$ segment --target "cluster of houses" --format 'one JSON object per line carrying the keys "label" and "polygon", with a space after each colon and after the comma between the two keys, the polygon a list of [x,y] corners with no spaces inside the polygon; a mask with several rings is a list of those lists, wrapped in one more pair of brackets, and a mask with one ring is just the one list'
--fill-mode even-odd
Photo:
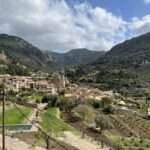
{"label": "cluster of houses", "polygon": [[[18,76],[4,75],[0,75],[0,84],[5,84],[6,89],[13,91],[18,92],[22,90],[32,90],[40,92],[49,93],[47,94],[57,95],[59,91],[66,89],[65,90],[65,94],[64,96],[68,98],[79,99],[85,100],[88,99],[93,99],[100,100],[104,97],[110,97],[114,94],[113,93],[112,91],[102,91],[96,88],[90,88],[86,86],[83,86],[75,84],[69,84],[69,82],[64,76],[64,75],[59,73],[55,73],[50,75],[49,74],[45,75],[38,74],[34,74],[31,76]],[[70,86],[66,86],[68,83],[69,85]]]}
{"label": "cluster of houses", "polygon": [[84,99],[82,100],[91,99],[100,100],[104,97],[109,97],[113,96],[113,92],[111,91],[102,91],[96,88],[91,88],[90,86],[90,88],[86,86],[79,86],[75,84],[72,84],[72,85],[68,87],[65,93],[65,97],[79,99]]}
{"label": "cluster of houses", "polygon": [[55,74],[55,75],[48,78],[49,77],[26,76],[18,76],[4,75],[0,75],[0,84],[5,84],[5,87],[9,90],[11,90],[17,92],[21,90],[33,90],[41,92],[43,92],[55,95],[56,93],[57,95],[58,88],[64,88],[64,82],[62,78],[58,75]]}

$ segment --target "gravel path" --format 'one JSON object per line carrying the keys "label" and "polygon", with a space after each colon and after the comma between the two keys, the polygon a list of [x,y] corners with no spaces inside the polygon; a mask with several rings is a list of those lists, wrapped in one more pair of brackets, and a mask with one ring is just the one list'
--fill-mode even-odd
{"label": "gravel path", "polygon": [[80,150],[108,150],[110,149],[106,147],[102,148],[101,149],[101,145],[98,145],[95,141],[91,141],[90,139],[86,137],[87,138],[81,138],[81,136],[76,135],[71,132],[64,132],[64,136],[58,139],[61,140],[79,149]]}

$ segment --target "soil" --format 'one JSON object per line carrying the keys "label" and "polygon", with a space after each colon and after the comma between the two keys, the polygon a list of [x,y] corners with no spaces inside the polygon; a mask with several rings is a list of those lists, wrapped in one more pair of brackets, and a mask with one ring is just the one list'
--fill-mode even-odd
{"label": "soil", "polygon": [[[78,150],[78,149],[62,141],[59,141],[53,138],[50,138],[49,141],[49,149],[52,150]],[[23,141],[24,141],[29,144],[32,145],[38,145],[39,143],[39,142],[35,140],[35,136],[37,136],[37,133],[33,132],[34,133],[29,132],[31,133],[20,133],[19,135],[19,133],[14,136],[17,137]],[[46,142],[43,140],[40,146],[42,146],[45,150],[46,146]],[[41,138],[44,139],[44,137]],[[40,136],[42,136],[41,134]]]}
{"label": "soil", "polygon": [[112,142],[105,136],[99,133],[98,131],[91,129],[84,124],[83,123],[83,122],[75,120],[73,118],[71,114],[70,112],[70,114],[66,113],[63,113],[63,116],[62,116],[64,120],[72,126],[79,130],[84,134],[91,138],[94,142],[95,141],[100,144],[102,143],[107,147],[111,147],[108,149],[113,149],[114,146]]}

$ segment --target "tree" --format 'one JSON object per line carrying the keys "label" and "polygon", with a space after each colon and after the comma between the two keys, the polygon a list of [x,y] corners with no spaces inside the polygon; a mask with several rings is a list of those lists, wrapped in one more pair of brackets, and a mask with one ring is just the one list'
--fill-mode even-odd
{"label": "tree", "polygon": [[80,120],[88,124],[89,123],[90,123],[94,120],[95,116],[94,110],[92,109],[93,108],[87,105],[80,105],[74,109],[73,112],[74,116],[78,117],[79,119]]}
{"label": "tree", "polygon": [[145,98],[146,96],[145,100],[146,110],[146,114],[149,115],[149,111],[150,99],[150,95],[149,91],[146,90],[145,93]]}
{"label": "tree", "polygon": [[105,113],[112,113],[113,109],[112,111],[112,106],[113,102],[111,98],[109,97],[103,97],[101,101],[102,102],[103,110]]}
{"label": "tree", "polygon": [[102,107],[102,102],[98,100],[94,99],[87,99],[86,102],[87,104],[92,106],[93,108],[98,109]]}
{"label": "tree", "polygon": [[[74,116],[80,120],[82,122],[88,126],[92,123],[94,122],[95,118],[95,113],[93,109],[91,109],[93,108],[87,105],[80,105],[74,109],[73,112]],[[84,138],[86,126],[83,126],[82,131],[82,137]]]}
{"label": "tree", "polygon": [[60,109],[69,113],[73,110],[74,107],[78,106],[80,101],[76,99],[70,99],[66,97],[62,96],[60,96],[59,99],[59,107]]}
{"label": "tree", "polygon": [[[101,114],[97,116],[95,120],[96,124],[97,127],[100,128],[100,134],[103,135],[104,130],[108,129],[112,129],[114,127],[112,123],[111,123],[109,119],[106,115],[101,115]],[[102,149],[104,145],[103,142],[104,141],[101,141],[101,145]]]}
{"label": "tree", "polygon": [[54,107],[58,105],[58,97],[54,95],[50,96],[49,95],[45,95],[44,97],[43,95],[42,102],[43,103],[48,103],[49,108],[50,107]]}

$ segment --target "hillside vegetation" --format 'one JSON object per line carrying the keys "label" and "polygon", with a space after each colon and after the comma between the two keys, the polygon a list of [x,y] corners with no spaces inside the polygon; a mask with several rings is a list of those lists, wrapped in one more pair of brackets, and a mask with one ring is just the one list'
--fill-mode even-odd
{"label": "hillside vegetation", "polygon": [[[5,72],[12,74],[25,74],[29,72],[29,70],[32,71],[39,70],[44,70],[49,67],[48,66],[47,59],[45,55],[37,48],[31,44],[20,38],[15,36],[10,36],[5,34],[1,34],[0,37],[0,52],[3,57],[3,58],[1,57],[1,65],[0,69],[2,73]],[[4,59],[5,57],[5,61]]]}
{"label": "hillside vegetation", "polygon": [[99,58],[104,55],[105,52],[103,51],[91,51],[87,49],[83,48],[84,49],[75,49],[68,51],[70,52],[63,53],[59,53],[47,51],[46,54],[48,55],[51,60],[53,60],[57,66],[56,67],[60,68],[63,67],[64,68],[76,66],[84,64],[87,64],[95,61]]}
{"label": "hillside vegetation", "polygon": [[67,73],[71,80],[78,80],[79,82],[98,83],[98,86],[103,87],[109,89],[122,90],[126,89],[130,89],[130,93],[132,93],[132,91],[136,91],[138,94],[137,89],[149,88],[149,84],[150,78],[149,79],[150,71],[150,33],[147,33],[147,34],[128,40],[122,43],[115,46],[101,57],[94,62],[90,64],[78,67],[77,69],[73,70],[69,70]]}

